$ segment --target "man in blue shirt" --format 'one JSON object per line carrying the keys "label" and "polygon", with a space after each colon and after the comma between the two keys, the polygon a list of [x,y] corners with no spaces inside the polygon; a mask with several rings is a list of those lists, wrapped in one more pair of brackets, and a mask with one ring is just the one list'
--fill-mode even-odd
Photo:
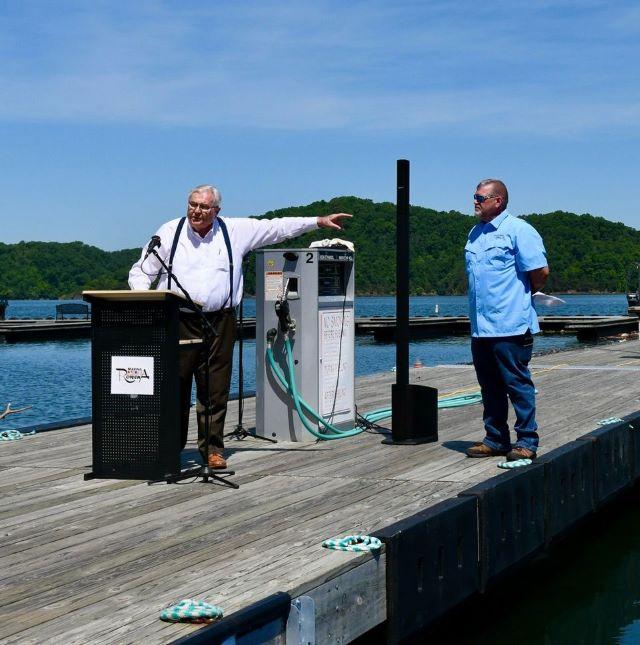
{"label": "man in blue shirt", "polygon": [[[465,249],[465,261],[469,287],[469,314],[471,326],[473,362],[481,389],[484,407],[483,419],[486,435],[483,441],[469,448],[465,453],[470,457],[488,457],[506,454],[509,461],[535,458],[539,440],[535,415],[535,390],[528,367],[532,352],[534,334],[540,330],[531,295],[542,289],[549,273],[544,246],[540,235],[528,224],[507,212],[508,192],[504,182],[489,178],[478,184],[474,198],[474,209],[479,221],[470,232]],[[507,419],[509,398],[513,406],[516,418],[514,424],[517,440],[512,447]]]}

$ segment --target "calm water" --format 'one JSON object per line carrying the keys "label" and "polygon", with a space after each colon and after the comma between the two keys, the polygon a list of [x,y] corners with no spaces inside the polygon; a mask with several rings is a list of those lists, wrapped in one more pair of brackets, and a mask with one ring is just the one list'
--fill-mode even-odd
{"label": "calm water", "polygon": [[503,585],[463,610],[457,611],[435,631],[426,633],[419,642],[426,644],[521,645],[637,645],[640,641],[640,493],[637,488],[613,506],[600,513],[547,555]]}
{"label": "calm water", "polygon": [[[29,425],[91,415],[90,388],[90,345],[88,340],[68,340],[66,341],[0,344],[0,406],[10,401],[15,408],[31,404],[31,409],[20,414],[7,417],[2,423],[2,429],[20,428]],[[410,344],[410,363],[420,360],[425,366],[471,362],[469,339],[465,337],[417,341]],[[356,337],[356,376],[364,375],[392,369],[395,363],[395,345],[375,343],[370,337]],[[564,296],[568,304],[552,308],[551,314],[626,314],[626,302],[624,294],[603,296]],[[434,315],[437,305],[440,315],[465,315],[467,311],[467,299],[463,296],[427,296],[411,298],[409,315]],[[10,301],[6,314],[8,318],[45,318],[54,316],[56,301]],[[391,297],[361,297],[356,300],[356,316],[395,315],[395,299]],[[573,336],[539,336],[534,347],[537,352],[571,348],[579,345]],[[255,340],[245,341],[244,353],[245,390],[249,391],[255,389]],[[255,316],[255,301],[248,298],[245,302],[245,317]],[[232,391],[236,393],[238,385],[237,367],[233,366]],[[542,307],[538,313],[545,314]]]}

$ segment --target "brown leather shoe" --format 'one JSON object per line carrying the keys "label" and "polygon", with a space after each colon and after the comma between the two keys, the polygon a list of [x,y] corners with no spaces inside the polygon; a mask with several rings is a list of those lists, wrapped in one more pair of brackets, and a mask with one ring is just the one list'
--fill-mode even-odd
{"label": "brown leather shoe", "polygon": [[214,469],[227,469],[227,462],[221,454],[217,453],[212,453],[208,455],[208,464],[209,468]]}
{"label": "brown leather shoe", "polygon": [[483,443],[478,443],[468,448],[465,452],[468,457],[477,458],[481,458],[499,456],[503,456],[507,454],[507,451],[501,450],[496,450],[490,447]]}
{"label": "brown leather shoe", "polygon": [[516,461],[522,459],[530,459],[532,460],[536,458],[536,453],[532,451],[522,447],[514,447],[511,451],[507,453],[507,461]]}

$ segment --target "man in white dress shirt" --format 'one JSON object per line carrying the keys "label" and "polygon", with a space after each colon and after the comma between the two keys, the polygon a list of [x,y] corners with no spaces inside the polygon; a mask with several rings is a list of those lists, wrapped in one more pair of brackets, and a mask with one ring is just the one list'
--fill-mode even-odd
{"label": "man in white dress shirt", "polygon": [[[235,309],[241,302],[243,291],[242,258],[251,250],[304,234],[319,227],[341,230],[341,220],[352,216],[344,213],[313,217],[291,217],[262,220],[250,218],[217,218],[221,208],[221,195],[213,185],[200,185],[189,193],[186,218],[174,219],[162,225],[157,232],[161,242],[157,251],[195,302],[201,303],[208,319],[217,332],[209,348],[209,393],[211,404],[209,413],[210,441],[207,449],[204,428],[205,405],[208,399],[205,384],[208,350],[182,352],[180,360],[181,437],[183,449],[186,444],[192,382],[194,375],[196,380],[198,432],[198,445],[201,454],[211,468],[225,469],[223,434],[229,392],[236,327]],[[157,288],[181,292],[167,275],[154,255],[146,257],[144,248],[140,258],[133,266],[129,274],[129,286],[133,289],[149,289],[155,278],[159,276]],[[181,316],[180,331],[182,339],[202,338],[202,320],[195,314]]]}

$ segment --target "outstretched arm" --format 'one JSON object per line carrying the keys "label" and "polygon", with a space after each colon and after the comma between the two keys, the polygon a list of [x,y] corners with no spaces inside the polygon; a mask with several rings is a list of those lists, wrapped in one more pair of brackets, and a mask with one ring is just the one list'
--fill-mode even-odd
{"label": "outstretched arm", "polygon": [[343,213],[335,213],[330,215],[314,217],[287,217],[259,220],[252,218],[246,218],[235,220],[229,218],[225,220],[237,230],[236,241],[243,256],[250,251],[268,244],[274,244],[307,233],[320,227],[335,230],[342,230],[341,221],[344,217],[350,219],[351,215]]}

